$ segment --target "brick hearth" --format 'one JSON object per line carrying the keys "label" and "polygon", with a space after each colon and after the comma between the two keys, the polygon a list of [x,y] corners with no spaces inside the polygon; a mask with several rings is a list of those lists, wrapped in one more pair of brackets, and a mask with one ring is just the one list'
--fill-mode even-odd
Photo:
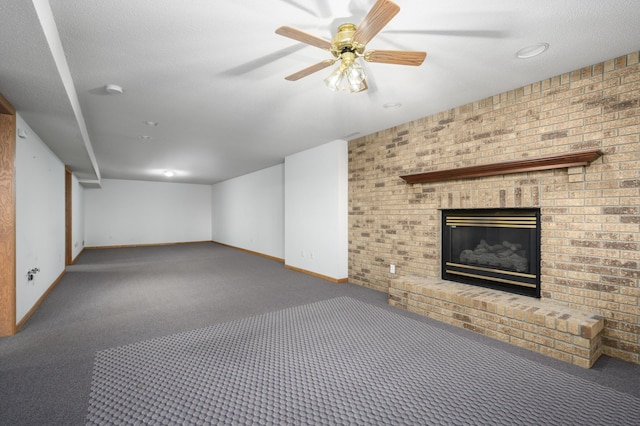
{"label": "brick hearth", "polygon": [[604,326],[604,320],[601,316],[585,311],[573,309],[550,301],[436,279],[408,276],[392,280],[389,290],[389,304],[444,322],[463,328],[589,369],[602,353],[601,332]]}

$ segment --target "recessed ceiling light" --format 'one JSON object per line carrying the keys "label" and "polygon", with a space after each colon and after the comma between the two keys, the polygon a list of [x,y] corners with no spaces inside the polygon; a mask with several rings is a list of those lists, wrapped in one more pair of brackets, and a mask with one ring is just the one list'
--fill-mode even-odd
{"label": "recessed ceiling light", "polygon": [[145,121],[144,123],[148,126],[153,127],[158,126],[159,124],[158,122],[150,121]]}
{"label": "recessed ceiling light", "polygon": [[391,102],[383,104],[383,108],[388,109],[396,109],[401,107],[403,105],[399,102]]}
{"label": "recessed ceiling light", "polygon": [[139,139],[144,140],[151,140],[152,138],[152,136],[146,135],[142,135],[138,136]]}
{"label": "recessed ceiling light", "polygon": [[545,52],[549,47],[549,43],[540,43],[528,46],[521,49],[516,53],[516,57],[522,59],[526,59],[534,57],[539,55]]}
{"label": "recessed ceiling light", "polygon": [[168,177],[172,177],[176,174],[172,171],[166,171],[162,174],[165,176]]}
{"label": "recessed ceiling light", "polygon": [[121,86],[113,84],[107,84],[105,87],[105,91],[109,94],[121,94],[123,93],[123,89]]}

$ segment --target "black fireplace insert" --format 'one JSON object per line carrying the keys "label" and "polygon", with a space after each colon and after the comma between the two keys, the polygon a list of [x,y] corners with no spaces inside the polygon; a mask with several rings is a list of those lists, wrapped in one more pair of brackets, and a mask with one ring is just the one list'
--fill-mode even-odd
{"label": "black fireplace insert", "polygon": [[463,210],[442,210],[442,278],[448,280],[536,297],[540,297],[540,209],[465,209]]}

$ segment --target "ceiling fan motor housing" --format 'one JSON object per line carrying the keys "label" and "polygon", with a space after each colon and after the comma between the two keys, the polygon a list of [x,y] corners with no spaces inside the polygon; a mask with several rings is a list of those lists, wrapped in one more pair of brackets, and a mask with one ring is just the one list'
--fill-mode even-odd
{"label": "ceiling fan motor housing", "polygon": [[330,50],[336,58],[340,58],[343,53],[350,52],[359,56],[363,54],[365,46],[357,43],[353,40],[353,36],[356,30],[356,26],[350,23],[346,23],[339,26],[337,32],[333,38],[331,44],[331,48]]}

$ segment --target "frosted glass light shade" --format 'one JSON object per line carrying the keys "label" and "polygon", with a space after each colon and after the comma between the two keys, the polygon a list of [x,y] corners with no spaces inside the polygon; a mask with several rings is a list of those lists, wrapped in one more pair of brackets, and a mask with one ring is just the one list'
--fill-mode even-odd
{"label": "frosted glass light shade", "polygon": [[344,78],[344,73],[342,67],[343,66],[339,66],[324,80],[325,84],[333,91],[337,91],[341,90],[342,82]]}
{"label": "frosted glass light shade", "polygon": [[340,66],[333,70],[331,74],[326,78],[324,80],[325,84],[333,91],[338,91],[342,90],[354,93],[364,90],[366,87],[365,81],[366,75],[362,66],[356,62],[348,61],[347,63],[343,62]]}

